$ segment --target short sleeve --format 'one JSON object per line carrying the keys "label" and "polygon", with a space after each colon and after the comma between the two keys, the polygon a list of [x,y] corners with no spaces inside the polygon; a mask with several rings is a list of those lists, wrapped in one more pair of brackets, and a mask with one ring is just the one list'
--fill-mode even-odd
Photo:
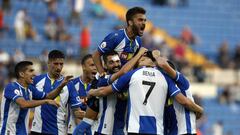
{"label": "short sleeve", "polygon": [[170,97],[174,97],[175,96],[182,91],[180,91],[180,90],[176,85],[173,79],[171,79],[168,75],[164,74],[164,76],[167,82],[168,86],[168,92]]}
{"label": "short sleeve", "polygon": [[23,97],[21,91],[20,92],[19,88],[14,87],[14,85],[12,84],[8,84],[5,88],[4,93],[4,97],[8,99],[13,100],[15,102],[17,98],[22,97]]}
{"label": "short sleeve", "polygon": [[98,45],[98,51],[102,54],[109,52],[113,50],[114,50],[115,46],[116,48],[116,44],[115,42],[118,35],[118,34],[114,32],[115,33],[110,33],[109,35],[105,37],[103,41],[102,40],[101,44]]}
{"label": "short sleeve", "polygon": [[136,70],[133,70],[129,72],[120,77],[118,80],[114,81],[114,83],[112,83],[112,90],[115,92],[122,92],[128,88],[130,80],[132,75]]}
{"label": "short sleeve", "polygon": [[188,90],[190,85],[189,82],[184,75],[179,72],[177,72],[177,77],[175,78],[175,82],[182,92],[183,91]]}
{"label": "short sleeve", "polygon": [[75,108],[80,107],[81,102],[80,101],[80,97],[79,97],[75,88],[72,82],[69,82],[67,85],[68,90],[69,92],[69,96],[68,103],[70,104],[71,108]]}
{"label": "short sleeve", "polygon": [[99,78],[98,81],[97,87],[98,86],[99,87],[106,86],[110,85],[108,83],[110,76],[109,75],[105,75],[105,76]]}
{"label": "short sleeve", "polygon": [[40,91],[35,87],[33,85],[29,85],[29,88],[32,92],[33,99],[36,99],[37,100],[46,98],[46,94],[47,95],[45,92],[41,91]]}

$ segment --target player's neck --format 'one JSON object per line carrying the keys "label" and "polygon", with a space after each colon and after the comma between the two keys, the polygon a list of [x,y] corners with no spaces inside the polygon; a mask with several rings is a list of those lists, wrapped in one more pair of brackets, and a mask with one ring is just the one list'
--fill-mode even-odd
{"label": "player's neck", "polygon": [[20,78],[21,79],[17,79],[17,82],[22,86],[25,88],[29,87],[28,86],[28,85],[25,80]]}
{"label": "player's neck", "polygon": [[83,74],[84,75],[80,76],[80,80],[81,79],[83,83],[87,83],[87,84],[91,82],[91,79],[87,77],[87,76]]}
{"label": "player's neck", "polygon": [[49,73],[48,72],[48,77],[49,75],[50,79],[56,80],[60,78],[60,76],[54,76],[53,74]]}
{"label": "player's neck", "polygon": [[136,36],[134,34],[130,27],[126,27],[126,33],[127,35],[130,40],[134,40]]}

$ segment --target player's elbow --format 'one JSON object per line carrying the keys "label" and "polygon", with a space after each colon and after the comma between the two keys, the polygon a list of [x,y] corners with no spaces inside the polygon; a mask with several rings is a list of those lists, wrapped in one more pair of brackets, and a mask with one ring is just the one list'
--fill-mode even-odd
{"label": "player's elbow", "polygon": [[23,109],[29,108],[29,104],[26,102],[27,103],[23,103],[19,104],[20,108]]}
{"label": "player's elbow", "polygon": [[180,104],[187,108],[191,108],[193,102],[190,100],[186,98],[185,97],[185,101],[184,99]]}

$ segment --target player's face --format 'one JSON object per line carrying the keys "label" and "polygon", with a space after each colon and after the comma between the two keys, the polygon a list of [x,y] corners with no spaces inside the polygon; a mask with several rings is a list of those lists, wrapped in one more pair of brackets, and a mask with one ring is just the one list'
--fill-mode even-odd
{"label": "player's face", "polygon": [[91,80],[93,80],[95,76],[95,75],[97,72],[96,67],[94,63],[92,58],[89,58],[89,60],[88,58],[82,66],[84,72],[83,73]]}
{"label": "player's face", "polygon": [[108,72],[112,74],[113,73],[115,73],[119,71],[121,67],[121,64],[120,59],[118,55],[111,55],[107,57],[107,60],[106,67],[108,71]]}
{"label": "player's face", "polygon": [[35,76],[35,72],[32,65],[28,65],[30,66],[27,66],[25,71],[23,73],[23,78],[27,84],[33,84],[33,79]]}
{"label": "player's face", "polygon": [[48,71],[50,75],[56,78],[60,77],[62,69],[63,69],[64,61],[64,59],[62,58],[56,58],[58,59],[49,60],[48,63]]}
{"label": "player's face", "polygon": [[149,67],[153,67],[155,65],[153,61],[148,57],[147,56],[143,56],[139,59],[138,63],[138,67],[146,66]]}
{"label": "player's face", "polygon": [[132,29],[134,34],[138,36],[142,36],[143,35],[146,23],[146,16],[143,14],[136,14],[133,18],[133,22]]}

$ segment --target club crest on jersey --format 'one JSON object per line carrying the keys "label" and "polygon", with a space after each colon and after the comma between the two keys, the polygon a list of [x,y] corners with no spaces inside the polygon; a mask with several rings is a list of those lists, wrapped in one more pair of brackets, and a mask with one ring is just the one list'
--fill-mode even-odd
{"label": "club crest on jersey", "polygon": [[133,54],[131,53],[122,52],[120,55],[120,58],[124,60],[130,60],[133,56]]}
{"label": "club crest on jersey", "polygon": [[100,46],[101,48],[105,48],[106,46],[106,42],[102,42]]}

